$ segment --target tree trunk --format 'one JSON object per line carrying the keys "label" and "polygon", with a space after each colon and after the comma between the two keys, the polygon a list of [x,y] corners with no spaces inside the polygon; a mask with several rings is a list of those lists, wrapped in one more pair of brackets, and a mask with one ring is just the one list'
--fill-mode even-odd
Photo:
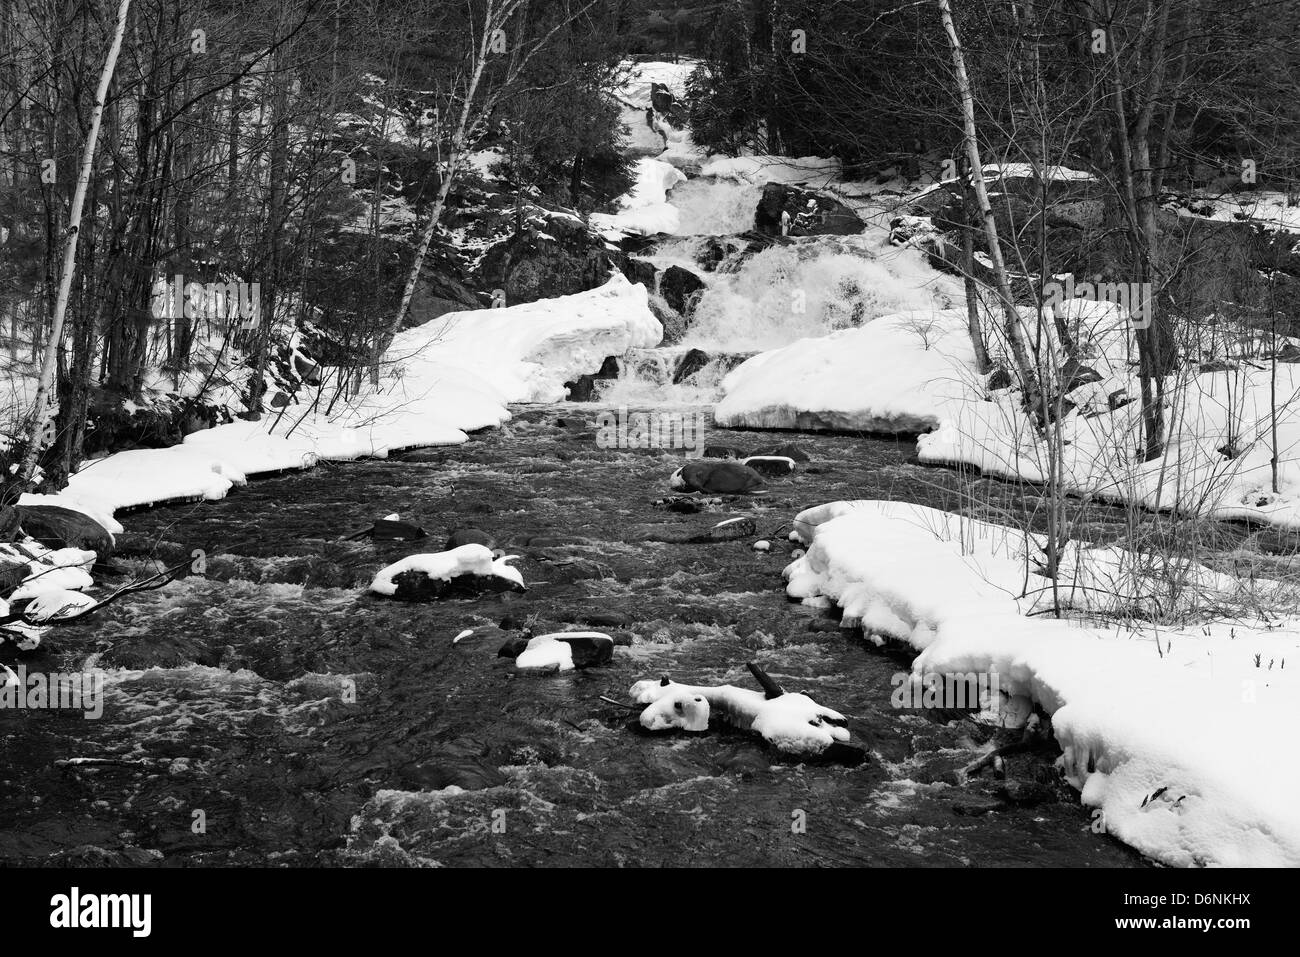
{"label": "tree trunk", "polygon": [[85,199],[93,169],[97,138],[109,86],[113,76],[125,31],[130,0],[121,0],[117,14],[115,30],[99,81],[95,101],[69,216],[68,229],[58,290],[33,404],[33,415],[28,444],[19,474],[22,483],[29,484],[34,474],[40,449],[40,439],[49,415],[47,405],[67,309],[75,266],[78,236]]}
{"label": "tree trunk", "polygon": [[971,170],[971,182],[982,221],[998,294],[1005,317],[1005,329],[1012,356],[1021,380],[1026,408],[1037,408],[1038,379],[1028,355],[1024,340],[1019,313],[1012,296],[995,222],[982,172],[983,167],[977,140],[973,96],[962,49],[956,30],[949,0],[938,0],[941,20],[950,44],[955,76],[962,107],[965,145]]}

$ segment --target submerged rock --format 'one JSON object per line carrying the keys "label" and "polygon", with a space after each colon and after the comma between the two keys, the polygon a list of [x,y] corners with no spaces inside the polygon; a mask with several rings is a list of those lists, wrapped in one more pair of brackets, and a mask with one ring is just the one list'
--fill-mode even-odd
{"label": "submerged rock", "polygon": [[695,541],[715,542],[732,541],[752,537],[756,532],[756,526],[753,518],[742,516],[721,521],[701,535],[695,537]]}
{"label": "submerged rock", "polygon": [[733,460],[740,460],[746,457],[741,450],[730,446],[710,445],[706,445],[703,451],[703,457],[710,458]]}
{"label": "submerged rock", "polygon": [[788,458],[797,463],[807,463],[811,461],[810,456],[799,446],[793,443],[786,443],[781,445],[758,448],[749,454],[753,456],[775,456]]}
{"label": "submerged rock", "polygon": [[453,530],[446,541],[445,550],[450,551],[465,545],[473,544],[480,545],[490,550],[496,547],[496,540],[488,533],[476,528],[466,527]]}

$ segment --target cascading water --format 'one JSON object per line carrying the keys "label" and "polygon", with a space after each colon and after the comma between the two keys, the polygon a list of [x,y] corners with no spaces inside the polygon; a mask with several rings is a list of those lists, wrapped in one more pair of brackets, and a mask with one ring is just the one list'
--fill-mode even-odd
{"label": "cascading water", "polygon": [[699,235],[727,235],[741,233],[754,229],[755,212],[762,193],[761,187],[746,183],[708,178],[693,178],[679,184],[669,192],[669,202],[679,210],[680,217],[678,233],[684,236]]}
{"label": "cascading water", "polygon": [[[892,313],[960,306],[964,300],[961,282],[936,272],[920,251],[890,245],[887,229],[875,224],[859,235],[793,237],[762,248],[762,238],[754,236],[754,214],[763,191],[759,186],[709,178],[696,178],[677,185],[668,195],[668,201],[680,210],[680,237],[665,240],[640,255],[659,270],[652,303],[661,312],[672,309],[659,288],[664,272],[674,265],[688,270],[706,284],[696,295],[689,327],[675,347],[639,351],[624,358],[620,379],[605,383],[599,397],[608,402],[656,404],[709,403],[719,399],[721,381],[745,356],[861,324]],[[707,353],[712,360],[685,377],[674,374],[684,353],[692,349]]]}
{"label": "cascading water", "polygon": [[777,348],[803,337],[823,335],[841,329],[862,325],[881,316],[904,311],[953,307],[962,293],[955,283],[935,282],[934,273],[919,253],[890,246],[882,230],[849,237],[805,237],[786,245],[775,245],[746,259],[734,272],[719,272],[699,300],[684,344],[705,349],[740,349],[755,351]]}

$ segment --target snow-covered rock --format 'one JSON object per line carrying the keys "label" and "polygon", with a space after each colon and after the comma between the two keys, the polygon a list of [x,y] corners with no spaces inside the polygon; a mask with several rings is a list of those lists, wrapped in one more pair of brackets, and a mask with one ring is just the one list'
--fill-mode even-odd
{"label": "snow-covered rock", "polygon": [[[788,692],[769,699],[761,692],[728,685],[716,686],[694,686],[652,679],[635,682],[629,693],[634,702],[652,706],[643,711],[641,724],[651,730],[678,728],[697,731],[701,710],[687,705],[696,698],[703,698],[709,706],[703,713],[706,727],[709,714],[716,713],[740,730],[753,730],[782,752],[797,755],[817,755],[836,743],[850,739],[844,716],[819,704],[802,694]],[[666,697],[669,704],[659,704]]]}
{"label": "snow-covered rock", "polygon": [[889,432],[923,432],[937,427],[946,417],[957,417],[974,396],[973,353],[966,331],[964,311],[891,315],[820,338],[807,338],[752,357],[732,371],[722,382],[724,397],[715,411],[715,424],[724,427]]}
{"label": "snow-covered rock", "polygon": [[62,589],[41,592],[24,608],[24,617],[35,623],[42,623],[72,616],[96,603],[94,598],[80,592]]}
{"label": "snow-covered rock", "polygon": [[599,632],[559,632],[532,637],[515,659],[516,668],[523,669],[566,671],[606,663],[612,659],[614,643],[610,636]]}
{"label": "snow-covered rock", "polygon": [[465,577],[481,580],[464,584],[511,590],[524,590],[523,574],[507,563],[518,556],[503,556],[495,559],[491,550],[481,544],[467,544],[445,552],[411,555],[382,569],[375,576],[370,586],[370,592],[389,597],[400,597],[404,582],[397,580],[403,575],[411,584],[407,587],[420,598],[426,589],[419,584],[421,577],[428,582],[428,597],[437,597],[443,590],[442,586],[450,585],[454,580]]}

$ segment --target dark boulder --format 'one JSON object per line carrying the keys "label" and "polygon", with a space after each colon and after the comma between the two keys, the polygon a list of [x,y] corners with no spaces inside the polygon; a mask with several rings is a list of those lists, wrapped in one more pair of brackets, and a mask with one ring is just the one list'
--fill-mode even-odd
{"label": "dark boulder", "polygon": [[422,571],[413,570],[400,573],[392,577],[396,590],[392,597],[398,601],[421,602],[460,598],[472,598],[487,594],[524,591],[518,584],[498,575],[485,575],[463,574],[447,580],[431,578]]}
{"label": "dark boulder", "polygon": [[464,528],[457,528],[450,533],[444,549],[448,551],[468,544],[479,544],[491,549],[496,547],[496,541],[491,535],[477,528],[468,527]]}
{"label": "dark boulder", "polygon": [[114,537],[100,524],[85,514],[75,510],[53,505],[20,505],[16,507],[22,529],[26,534],[50,548],[70,547],[95,551],[101,560],[109,556],[114,548]]}
{"label": "dark boulder", "polygon": [[0,543],[10,543],[16,540],[22,533],[18,510],[12,506],[0,506]]}
{"label": "dark boulder", "polygon": [[990,391],[999,391],[1011,388],[1015,383],[1009,371],[1004,368],[997,368],[991,373],[986,381],[986,388]]}
{"label": "dark boulder", "polygon": [[0,597],[8,595],[22,583],[28,576],[30,572],[27,563],[4,556],[0,556]]}
{"label": "dark boulder", "polygon": [[701,460],[691,462],[676,471],[669,482],[674,489],[719,494],[744,494],[761,488],[764,480],[755,470],[736,462],[721,460]]}
{"label": "dark boulder", "polygon": [[699,294],[708,287],[698,276],[684,268],[674,265],[665,270],[659,280],[659,293],[672,309],[688,319],[692,316]]}
{"label": "dark boulder", "polygon": [[[610,636],[598,633],[557,633],[547,636],[570,645],[574,666],[579,669],[606,664],[612,661],[615,642]],[[498,657],[517,659],[528,646],[534,636],[526,630],[522,635],[510,637],[498,650]]]}
{"label": "dark boulder", "polygon": [[382,542],[400,542],[416,540],[427,537],[427,532],[422,528],[411,523],[395,520],[382,519],[375,522],[370,533],[372,540]]}
{"label": "dark boulder", "polygon": [[571,649],[575,668],[584,668],[606,664],[613,660],[614,641],[609,635],[591,633],[568,636],[563,634],[556,634],[555,638],[568,644]]}
{"label": "dark boulder", "polygon": [[702,350],[692,348],[685,353],[678,362],[674,370],[672,380],[673,384],[679,384],[700,371],[710,364],[712,357]]}
{"label": "dark boulder", "polygon": [[634,284],[642,284],[649,290],[654,291],[658,269],[652,262],[619,252],[609,254],[611,259],[627,279]]}
{"label": "dark boulder", "polygon": [[838,200],[804,188],[778,183],[767,183],[764,188],[755,216],[755,229],[772,237],[781,235],[781,213],[788,212],[791,219],[790,235],[848,235],[861,233],[866,226],[854,212]]}
{"label": "dark boulder", "polygon": [[504,290],[506,306],[578,293],[603,285],[609,278],[612,266],[605,240],[578,222],[563,216],[556,216],[527,228],[490,247],[484,255],[479,270],[480,283],[486,288]]}
{"label": "dark boulder", "polygon": [[660,322],[663,330],[663,334],[660,345],[671,345],[680,342],[687,332],[688,323],[685,317],[668,307],[658,297],[650,297],[648,304],[650,310]]}
{"label": "dark boulder", "polygon": [[506,640],[498,650],[497,657],[501,657],[513,659],[518,657],[526,647],[532,635],[525,634],[512,636]]}
{"label": "dark boulder", "polygon": [[783,456],[754,455],[743,460],[742,464],[765,476],[772,477],[778,477],[791,474],[795,469],[794,459]]}
{"label": "dark boulder", "polygon": [[676,105],[676,99],[673,93],[663,84],[656,82],[651,83],[651,104],[656,113],[666,114]]}
{"label": "dark boulder", "polygon": [[1102,377],[1096,370],[1082,363],[1074,357],[1069,357],[1061,369],[1061,376],[1062,382],[1061,391],[1067,393],[1072,391],[1084,385],[1100,381]]}
{"label": "dark boulder", "polygon": [[600,369],[596,373],[583,375],[574,380],[564,383],[568,391],[567,397],[569,401],[595,401],[598,397],[597,382],[612,380],[618,378],[620,371],[618,357],[611,356],[605,358]]}

